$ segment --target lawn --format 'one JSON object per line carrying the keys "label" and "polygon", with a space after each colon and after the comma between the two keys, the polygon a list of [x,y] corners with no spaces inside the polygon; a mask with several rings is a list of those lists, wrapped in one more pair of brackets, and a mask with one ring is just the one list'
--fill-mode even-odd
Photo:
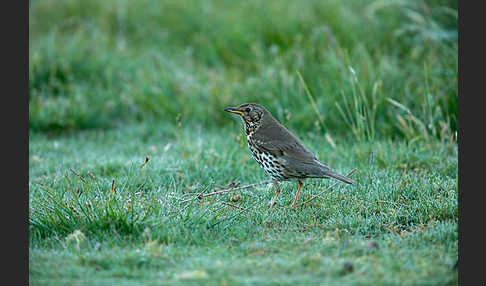
{"label": "lawn", "polygon": [[[456,285],[458,279],[455,265],[458,256],[457,111],[457,3],[450,1],[277,1],[273,2],[191,1],[29,1],[29,279],[31,285],[316,285]],[[355,185],[335,184],[333,180],[307,179],[295,210],[291,206],[298,185],[294,182],[285,182],[275,207],[267,206],[275,191],[249,151],[240,121],[222,109],[246,102],[258,102],[266,106],[279,121],[292,130],[317,157],[343,175],[357,168],[351,177],[359,182]],[[206,195],[220,190],[229,190],[217,195]]]}

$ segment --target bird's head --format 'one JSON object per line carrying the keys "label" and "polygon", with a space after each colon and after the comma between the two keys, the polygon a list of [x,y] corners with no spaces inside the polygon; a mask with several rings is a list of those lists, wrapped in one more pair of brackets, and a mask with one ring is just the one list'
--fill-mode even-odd
{"label": "bird's head", "polygon": [[235,107],[231,107],[223,109],[228,112],[240,115],[242,119],[245,124],[246,129],[251,132],[257,129],[261,125],[262,121],[265,116],[269,115],[269,112],[262,106],[258,104],[254,103],[245,103]]}

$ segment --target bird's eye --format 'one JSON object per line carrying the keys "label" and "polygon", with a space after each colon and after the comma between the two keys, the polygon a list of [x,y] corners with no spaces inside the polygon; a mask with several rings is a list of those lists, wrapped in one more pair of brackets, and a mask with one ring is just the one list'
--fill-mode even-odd
{"label": "bird's eye", "polygon": [[249,113],[251,110],[250,106],[249,108],[248,106],[244,111],[247,113]]}

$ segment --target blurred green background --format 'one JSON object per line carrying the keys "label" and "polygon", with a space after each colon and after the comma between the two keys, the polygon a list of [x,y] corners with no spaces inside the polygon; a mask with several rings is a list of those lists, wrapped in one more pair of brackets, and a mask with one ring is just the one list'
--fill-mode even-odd
{"label": "blurred green background", "polygon": [[[456,285],[458,194],[457,180],[458,26],[457,1],[379,0],[281,1],[86,0],[30,0],[29,17],[29,278],[32,285],[147,285],[196,283],[216,285],[278,284],[381,285]],[[319,193],[320,198],[291,210],[296,184],[285,183],[275,209],[265,207],[274,194],[269,184],[196,201],[200,194],[219,190],[237,182],[243,186],[268,179],[249,155],[241,129],[236,129],[236,118],[222,109],[246,102],[259,102],[268,108],[275,117],[291,130],[325,163],[344,175],[354,167],[357,185],[331,188],[331,180],[307,180],[300,203]]]}
{"label": "blurred green background", "polygon": [[353,136],[359,139],[390,138],[452,140],[457,129],[458,76],[457,1],[402,1],[398,0],[302,1],[157,1],[153,0],[125,1],[64,0],[29,1],[29,125],[32,132],[60,132],[84,129],[106,129],[137,121],[175,124],[177,120],[201,124],[206,128],[220,127],[231,122],[222,108],[248,102],[262,103],[283,123],[292,129],[342,136]]}

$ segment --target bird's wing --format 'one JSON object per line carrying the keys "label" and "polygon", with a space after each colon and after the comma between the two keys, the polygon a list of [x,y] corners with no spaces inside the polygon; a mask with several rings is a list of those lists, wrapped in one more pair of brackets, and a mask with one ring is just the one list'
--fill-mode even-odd
{"label": "bird's wing", "polygon": [[252,136],[252,141],[260,148],[275,156],[291,159],[296,159],[302,161],[312,161],[318,159],[298,140],[299,139],[284,127],[280,125],[274,125],[264,130],[257,130]]}
{"label": "bird's wing", "polygon": [[252,142],[260,148],[275,156],[283,158],[292,164],[294,170],[299,174],[304,174],[308,177],[332,177],[347,183],[352,184],[357,182],[353,180],[337,173],[321,162],[298,140],[299,139],[284,127],[280,125],[274,125],[264,130],[257,130],[252,136]]}

